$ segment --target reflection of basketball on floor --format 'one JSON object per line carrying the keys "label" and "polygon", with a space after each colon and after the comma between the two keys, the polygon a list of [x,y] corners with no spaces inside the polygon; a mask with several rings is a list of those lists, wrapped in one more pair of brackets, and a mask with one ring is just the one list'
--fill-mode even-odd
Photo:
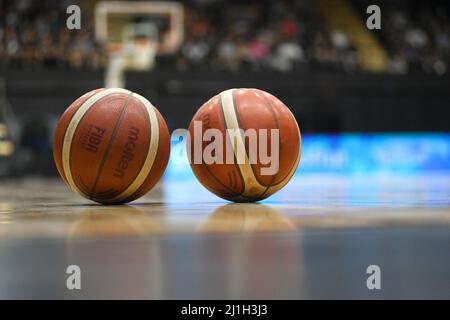
{"label": "reflection of basketball on floor", "polygon": [[227,204],[216,209],[207,219],[202,225],[200,229],[203,232],[209,232],[214,233],[221,232],[225,233],[232,232],[262,232],[295,230],[296,228],[295,224],[288,218],[281,215],[273,208],[266,205],[250,203],[246,204],[242,203],[243,204]]}
{"label": "reflection of basketball on floor", "polygon": [[117,207],[95,207],[81,213],[78,219],[69,226],[67,234],[69,238],[103,237],[126,236],[135,236],[158,235],[163,234],[163,229],[161,225],[157,223],[145,213],[135,207],[129,206],[123,206]]}
{"label": "reflection of basketball on floor", "polygon": [[[192,142],[190,146],[191,156],[191,166],[197,178],[206,188],[218,196],[229,200],[242,202],[249,201],[257,201],[268,197],[286,185],[293,175],[300,161],[301,147],[301,139],[298,125],[292,113],[281,101],[269,93],[256,89],[232,89],[223,92],[207,101],[197,112],[192,120],[189,129]],[[200,164],[195,162],[196,142],[201,140],[202,156],[209,147],[215,140],[206,141],[203,137],[207,129],[218,129],[222,134],[224,147],[214,151],[222,154],[217,157],[222,159],[222,163],[206,162],[203,157]],[[225,160],[231,144],[231,159],[234,152],[234,164]],[[196,137],[195,123],[202,123],[201,132]],[[238,128],[243,130],[234,137],[230,138],[230,131],[237,132]],[[242,149],[245,156],[244,163],[238,159]],[[279,132],[277,142],[272,137],[272,132]],[[270,163],[262,158],[262,154],[271,157]],[[279,149],[272,148],[272,143],[278,142]],[[251,137],[256,143],[251,144]],[[266,151],[262,151],[262,145]]]}
{"label": "reflection of basketball on floor", "polygon": [[98,89],[87,93],[75,101],[63,114],[57,126],[54,141],[54,157],[57,168],[62,177],[70,187],[85,197],[101,203],[123,203],[135,200],[150,190],[156,183],[162,175],[167,164],[169,155],[169,134],[168,129],[162,117],[147,99],[129,90],[117,89]]}

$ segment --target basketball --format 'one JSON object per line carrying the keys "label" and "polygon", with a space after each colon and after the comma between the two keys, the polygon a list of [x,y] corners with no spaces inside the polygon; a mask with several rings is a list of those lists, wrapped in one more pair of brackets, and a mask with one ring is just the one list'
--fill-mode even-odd
{"label": "basketball", "polygon": [[156,108],[146,99],[138,94],[124,89],[112,88],[94,90],[85,94],[72,103],[61,117],[57,125],[54,137],[53,150],[55,164],[63,180],[75,191],[87,198],[100,203],[109,204],[118,204],[133,201],[146,193],[155,185],[162,175],[168,162],[170,149],[168,128],[164,120]]}
{"label": "basketball", "polygon": [[293,175],[300,161],[301,149],[301,137],[299,128],[295,118],[289,109],[276,97],[264,91],[256,89],[231,89],[222,92],[209,100],[196,112],[189,126],[189,133],[190,139],[187,139],[190,162],[193,172],[202,185],[221,198],[237,202],[245,202],[258,201],[266,198],[278,191],[286,185]]}

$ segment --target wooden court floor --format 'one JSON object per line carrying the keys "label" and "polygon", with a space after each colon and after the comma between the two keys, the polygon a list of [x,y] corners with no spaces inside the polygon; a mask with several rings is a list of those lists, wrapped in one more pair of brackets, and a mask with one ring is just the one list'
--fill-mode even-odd
{"label": "wooden court floor", "polygon": [[[262,203],[233,204],[214,197],[195,182],[166,180],[144,197],[127,206],[103,206],[92,203],[73,193],[58,179],[29,178],[17,180],[0,180],[0,298],[113,299],[239,299],[370,298],[450,298],[450,179],[446,176],[422,177],[362,177],[298,176],[277,195]],[[66,267],[77,264],[81,271],[81,290],[68,290],[66,286]],[[369,290],[366,285],[368,265],[378,265],[381,270],[381,290]]]}

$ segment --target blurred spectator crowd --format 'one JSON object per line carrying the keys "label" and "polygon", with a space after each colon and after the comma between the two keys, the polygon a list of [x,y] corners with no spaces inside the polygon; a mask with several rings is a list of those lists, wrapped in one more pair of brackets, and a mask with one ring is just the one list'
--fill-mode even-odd
{"label": "blurred spectator crowd", "polygon": [[[159,59],[158,66],[174,66],[179,70],[206,69],[233,71],[266,69],[287,72],[306,69],[330,69],[351,72],[357,70],[357,52],[346,34],[338,30],[328,31],[318,1],[310,0],[261,1],[213,0],[191,0],[185,2],[185,12],[186,34],[184,43],[176,55]],[[45,67],[102,68],[107,60],[103,46],[95,41],[92,14],[83,13],[82,30],[72,31],[66,28],[66,7],[78,1],[0,0],[0,68],[41,68]],[[416,71],[444,74],[448,72],[450,52],[450,20],[447,7],[434,7],[430,5],[428,9],[420,10],[395,9],[383,14],[382,29],[378,34],[390,57],[387,72],[404,73]]]}
{"label": "blurred spectator crowd", "polygon": [[33,0],[0,0],[0,67],[24,68],[57,67],[65,67],[80,68],[84,67],[93,68],[101,67],[105,63],[106,58],[101,47],[94,39],[93,19],[82,19],[82,26],[81,30],[72,31],[67,29],[66,24],[67,15],[66,10],[68,6],[78,2],[68,0],[56,1],[45,0],[41,1]]}
{"label": "blurred spectator crowd", "polygon": [[388,67],[388,71],[401,74],[409,72],[420,71],[428,73],[444,74],[449,72],[450,62],[450,2],[438,1],[434,3],[420,2],[414,2],[409,4],[408,10],[396,7],[389,9],[384,17],[381,37],[391,57],[390,63]]}
{"label": "blurred spectator crowd", "polygon": [[316,2],[311,0],[291,1],[262,1],[241,3],[230,1],[225,6],[223,1],[203,1],[199,0],[186,7],[186,36],[185,42],[177,59],[177,66],[181,68],[210,68],[230,70],[255,69],[273,69],[286,72],[302,68],[316,67],[353,69],[356,63],[354,51],[344,34],[330,34],[325,29],[324,19]]}

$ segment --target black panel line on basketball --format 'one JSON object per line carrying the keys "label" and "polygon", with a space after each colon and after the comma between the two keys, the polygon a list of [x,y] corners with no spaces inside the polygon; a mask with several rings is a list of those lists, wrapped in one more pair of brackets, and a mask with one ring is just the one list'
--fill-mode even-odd
{"label": "black panel line on basketball", "polygon": [[[87,115],[89,113],[93,110],[93,107],[99,103],[101,101],[106,100],[109,96],[110,98],[110,94],[106,95],[107,96],[102,97],[94,103],[91,106],[81,117],[76,125],[75,129],[74,130],[73,137],[75,137],[82,122],[82,121]],[[72,171],[72,154],[73,154],[72,150],[74,146],[74,144],[72,141],[71,146],[69,152],[69,158],[68,160],[71,173]],[[79,106],[80,108],[84,103],[88,102],[86,101],[102,91],[98,91],[100,92],[96,93],[90,97]],[[68,125],[63,136],[63,145],[64,145],[65,136],[66,136],[68,128]],[[70,123],[78,110],[77,109],[70,119],[69,122]],[[61,149],[61,157],[63,157],[62,152],[63,154],[63,147]],[[74,182],[76,186],[76,182],[74,178]],[[63,170],[64,172],[64,168],[63,166]],[[66,174],[65,171],[64,174]]]}
{"label": "black panel line on basketball", "polygon": [[[122,190],[116,192],[110,197],[114,197],[118,195],[129,188],[129,187],[135,180],[139,174],[143,167],[147,157],[148,151],[150,147],[151,141],[151,137],[153,133],[152,131],[153,129],[151,125],[150,116],[145,106],[142,102],[138,99],[140,103],[143,107],[147,117],[148,117],[149,129],[149,141],[146,148],[142,162],[133,179],[131,179],[129,184],[125,186]],[[159,138],[157,142],[158,144],[157,153],[155,154],[158,154],[159,144]],[[132,193],[127,199],[131,197],[131,196],[135,194],[135,192]],[[159,122],[158,124],[158,129],[159,127]],[[140,187],[136,190],[137,191]],[[125,202],[127,202],[126,199]]]}
{"label": "black panel line on basketball", "polygon": [[[262,92],[261,94],[262,95],[264,102],[265,100],[265,106],[269,108],[276,124],[277,129],[280,131],[281,131],[277,117],[273,108],[273,107],[270,102],[265,96]],[[263,197],[267,192],[272,185],[272,184],[275,180],[277,175],[276,173],[275,175],[273,175],[269,183],[264,191],[260,196]],[[281,154],[281,150],[282,146],[279,142],[279,149],[280,147],[279,154]],[[252,165],[252,170],[254,170],[253,167]],[[272,154],[272,149],[271,152]],[[279,163],[277,164],[280,165]],[[279,162],[279,158],[278,161]]]}
{"label": "black panel line on basketball", "polygon": [[88,189],[86,185],[83,181],[81,175],[75,175],[77,176],[73,176],[74,183],[77,185],[78,182],[82,187],[85,191],[86,190]]}
{"label": "black panel line on basketball", "polygon": [[[280,184],[284,182],[285,184],[289,181],[285,181],[289,176],[293,168],[296,164],[297,161],[295,161],[293,165],[288,171],[286,175],[281,179],[279,183]],[[273,114],[275,119],[276,119],[277,125],[279,127],[278,121],[276,117],[275,112],[272,105],[268,99],[263,95],[263,97],[266,102],[270,108]],[[262,196],[268,191],[269,187],[271,187],[273,182],[275,179],[277,175],[274,175],[272,180],[268,187],[261,196]],[[279,155],[280,153],[281,155],[281,149],[282,145],[280,145]],[[275,186],[278,185],[278,184],[273,185]]]}
{"label": "black panel line on basketball", "polygon": [[[241,177],[243,187],[242,191],[243,190],[238,196],[248,199],[253,199],[252,197],[248,197],[243,195],[243,194],[245,191],[245,180],[243,176],[239,166],[237,162],[236,154],[233,151],[233,155],[235,163],[235,167],[236,167],[238,172]],[[228,132],[226,131],[228,128],[226,123],[225,116],[223,106],[221,98],[219,97],[220,104],[220,108],[223,122],[224,124],[225,132]],[[234,96],[234,90],[232,90],[232,94],[233,106],[233,108],[235,103]],[[239,122],[239,118],[238,121],[238,125],[240,126]],[[236,113],[236,109],[234,109],[235,111]],[[227,133],[226,136],[227,137],[228,137]]]}
{"label": "black panel line on basketball", "polygon": [[[72,115],[69,119],[69,123],[70,123],[77,112],[79,108],[91,98],[97,94],[99,92],[96,92],[91,96],[87,98],[83,101],[79,103],[75,109],[74,113]],[[64,142],[68,129],[69,125],[68,124],[64,130],[64,134],[62,135],[61,148],[61,161],[62,163],[63,155],[63,150]],[[74,131],[74,137],[76,133],[79,125],[79,124],[85,115],[89,110],[87,110],[78,123]],[[71,150],[70,149],[69,156],[69,167],[71,163],[70,160]],[[62,165],[62,170],[64,174],[65,175],[66,175],[63,164]]]}
{"label": "black panel line on basketball", "polygon": [[[221,185],[227,190],[231,193],[237,195],[239,195],[240,194],[236,194],[236,192],[232,190],[226,185],[219,180],[210,170],[208,166],[202,161],[201,165],[202,165],[210,175],[211,177],[212,175],[213,179]],[[220,106],[220,107],[222,111],[222,106],[221,101],[219,96]],[[226,124],[224,120],[223,119],[224,125],[225,130],[226,128]]]}
{"label": "black panel line on basketball", "polygon": [[[232,190],[213,174],[207,165],[202,161],[201,165],[202,165],[214,180],[220,184],[224,188],[234,195],[233,197],[235,197],[240,196],[245,189],[245,183],[242,177],[243,189],[243,191],[239,194]],[[221,119],[222,121],[226,132],[227,127],[225,119],[223,112],[222,101],[221,103],[221,98],[222,97],[218,96],[219,104],[220,111],[222,116]],[[237,170],[239,171],[238,167]]]}
{"label": "black panel line on basketball", "polygon": [[[260,196],[264,195],[266,193],[274,179],[274,177],[272,177],[270,182],[267,186],[259,180],[258,176],[255,171],[255,169],[251,163],[250,163],[250,167],[256,180],[261,186],[265,186],[266,188],[265,190]],[[243,128],[240,120],[239,113],[237,109],[236,98],[233,91],[232,93],[233,105],[236,116],[238,122],[239,128]],[[240,136],[243,140],[244,145],[246,154],[250,162],[250,160],[249,153],[244,137]],[[279,125],[276,117],[273,110],[269,107],[274,118],[275,123],[277,127],[277,129],[279,129]]]}
{"label": "black panel line on basketball", "polygon": [[[160,147],[160,141],[161,137],[160,132],[161,132],[159,122],[159,120],[155,109],[155,117],[157,118],[157,122],[156,122],[158,126],[156,129],[157,129],[159,133],[158,135],[156,155],[152,164],[152,166],[149,173],[150,174],[153,169],[154,162],[156,161],[156,157],[158,156]],[[146,153],[144,154],[147,154],[150,147],[151,141],[151,137],[155,128],[151,127],[151,122],[150,115],[147,111],[149,123],[149,141],[148,146],[146,149]],[[137,177],[145,163],[146,157],[144,157],[144,158],[141,165],[139,170],[134,178],[131,182],[124,190],[126,190],[134,181]],[[128,199],[132,198],[140,188],[145,182],[148,179],[146,178],[141,186],[140,186],[130,195],[125,199],[125,203],[130,201]]]}
{"label": "black panel line on basketball", "polygon": [[[237,171],[241,177],[242,185],[242,192],[237,196],[243,196],[241,197],[247,198],[247,197],[242,195],[245,191],[245,180],[243,176],[237,161],[236,155],[235,154],[233,150],[233,158],[235,163],[234,166],[236,167]],[[222,116],[222,120],[224,125],[225,131],[225,138],[229,137],[227,133],[228,126],[227,125],[222,102],[221,98],[219,96],[221,114]],[[234,90],[232,90],[232,98],[233,96]],[[231,143],[231,138],[230,141]]]}
{"label": "black panel line on basketball", "polygon": [[89,194],[89,198],[92,199],[94,195],[96,187],[104,168],[107,158],[112,146],[114,140],[118,132],[121,123],[123,119],[129,103],[133,94],[134,93],[130,92],[127,99],[124,104],[123,108],[114,128],[105,150],[99,169],[94,183],[90,193]]}

